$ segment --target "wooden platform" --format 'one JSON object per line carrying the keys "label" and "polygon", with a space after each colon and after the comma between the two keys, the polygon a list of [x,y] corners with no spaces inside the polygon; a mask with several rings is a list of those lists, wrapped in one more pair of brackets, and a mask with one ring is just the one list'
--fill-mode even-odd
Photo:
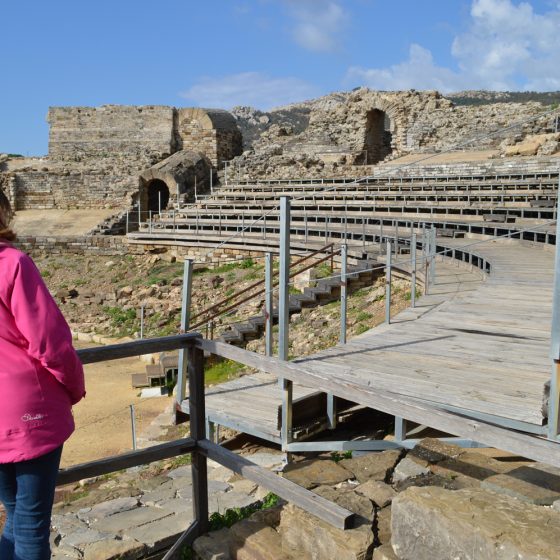
{"label": "wooden platform", "polygon": [[[448,259],[436,264],[436,282],[429,295],[420,298],[417,307],[400,313],[389,325],[382,325],[350,340],[347,345],[334,347],[298,361],[309,371],[332,374],[333,378],[414,398],[445,409],[464,411],[464,415],[493,420],[498,424],[540,434],[546,415],[547,382],[550,377],[549,348],[554,254],[541,246],[526,246],[517,241],[501,240],[483,243],[471,249],[491,262],[492,269],[489,277]],[[280,437],[278,417],[281,406],[281,395],[275,377],[264,374],[246,376],[207,391],[207,415],[210,421],[278,442]],[[296,385],[294,389],[294,428],[302,423],[295,411],[303,411],[315,398],[315,406],[323,406],[317,400],[317,391]],[[460,247],[472,243],[470,239],[452,240],[440,240],[448,246]],[[317,416],[324,417],[327,412],[324,408]],[[183,408],[188,411],[188,401]]]}

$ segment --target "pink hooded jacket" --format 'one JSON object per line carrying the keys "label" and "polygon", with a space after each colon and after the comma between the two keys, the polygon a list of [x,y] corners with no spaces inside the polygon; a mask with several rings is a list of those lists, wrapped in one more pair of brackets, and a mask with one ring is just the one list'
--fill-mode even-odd
{"label": "pink hooded jacket", "polygon": [[60,446],[74,430],[74,424],[71,407],[85,395],[83,368],[73,347],[69,327],[44,283],[39,272],[30,258],[7,243],[0,240],[0,463],[18,462],[38,457]]}

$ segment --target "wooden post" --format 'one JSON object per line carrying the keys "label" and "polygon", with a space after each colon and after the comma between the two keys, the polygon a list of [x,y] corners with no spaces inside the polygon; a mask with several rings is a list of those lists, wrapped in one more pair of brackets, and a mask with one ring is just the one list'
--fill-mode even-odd
{"label": "wooden post", "polygon": [[[190,323],[190,318],[192,295],[192,283],[193,261],[187,258],[184,263],[182,298],[181,319],[181,324],[180,329],[181,333],[185,333],[189,329]],[[179,352],[177,388],[176,393],[176,403],[180,406],[186,396],[187,364],[186,350],[182,349]]]}
{"label": "wooden post", "polygon": [[[204,352],[200,349],[192,345],[188,348],[189,400],[190,432],[191,438],[198,442],[206,439],[204,380]],[[207,532],[209,527],[208,518],[208,495],[207,472],[207,460],[205,454],[197,447],[192,456],[191,470],[192,474],[193,506],[194,521],[197,522],[199,535]]]}

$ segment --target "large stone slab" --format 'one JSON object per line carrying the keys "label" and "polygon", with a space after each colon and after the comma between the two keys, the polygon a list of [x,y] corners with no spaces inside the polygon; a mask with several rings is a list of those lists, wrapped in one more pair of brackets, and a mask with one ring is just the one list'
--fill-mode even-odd
{"label": "large stone slab", "polygon": [[141,507],[133,510],[119,513],[103,519],[92,525],[97,531],[105,531],[117,533],[133,528],[140,527],[167,517],[171,516],[175,513],[168,509],[152,507]]}
{"label": "large stone slab", "polygon": [[465,453],[465,449],[455,445],[444,442],[436,438],[425,438],[418,443],[409,453],[409,456],[418,458],[426,461],[429,463],[436,463],[448,459],[455,459]]}
{"label": "large stone slab", "polygon": [[139,507],[138,499],[134,497],[126,497],[107,501],[93,506],[90,508],[84,508],[78,511],[77,515],[79,519],[88,523],[94,522],[106,517],[134,509]]}
{"label": "large stone slab", "polygon": [[560,514],[552,510],[521,502],[513,498],[480,489],[470,489],[451,491],[436,487],[408,488],[397,496],[392,502],[392,545],[397,556],[402,560],[434,560],[438,559],[469,560],[558,560],[560,548]]}
{"label": "large stone slab", "polygon": [[165,547],[172,546],[180,535],[189,527],[193,519],[193,515],[184,514],[179,515],[172,515],[142,526],[127,530],[126,535],[148,546],[152,550],[160,550]]}
{"label": "large stone slab", "polygon": [[393,473],[393,481],[396,483],[401,483],[430,473],[428,466],[429,462],[416,457],[404,457],[396,466]]}
{"label": "large stone slab", "polygon": [[285,468],[283,472],[283,476],[302,487],[309,489],[322,485],[334,485],[347,480],[353,478],[352,474],[340,464],[328,459],[319,459],[292,463]]}
{"label": "large stone slab", "polygon": [[141,558],[146,554],[147,546],[133,539],[123,539],[119,540],[100,541],[84,547],[83,554],[83,560],[136,560]]}
{"label": "large stone slab", "polygon": [[371,558],[374,538],[371,528],[365,525],[345,531],[338,529],[290,504],[282,510],[279,532],[282,539],[282,548],[289,554],[303,553],[314,560],[365,560]]}
{"label": "large stone slab", "polygon": [[530,503],[541,505],[552,505],[554,501],[560,499],[560,476],[553,472],[548,472],[546,470],[528,466],[523,466],[510,471],[506,474],[500,474],[492,476],[482,482],[482,487],[496,492],[505,494]]}
{"label": "large stone slab", "polygon": [[374,480],[388,482],[391,474],[397,463],[400,457],[401,452],[397,450],[390,450],[386,451],[370,453],[359,457],[342,460],[339,464],[352,473],[360,483],[364,483],[370,480]]}
{"label": "large stone slab", "polygon": [[371,500],[351,490],[336,489],[329,486],[319,486],[312,491],[330,501],[354,513],[364,520],[368,521],[371,526],[374,516],[374,508]]}
{"label": "large stone slab", "polygon": [[446,459],[431,466],[431,471],[439,476],[451,478],[460,478],[465,484],[475,487],[479,486],[480,482],[492,476],[506,472],[509,469],[507,463],[503,463],[492,458],[476,452],[466,451],[456,458]]}

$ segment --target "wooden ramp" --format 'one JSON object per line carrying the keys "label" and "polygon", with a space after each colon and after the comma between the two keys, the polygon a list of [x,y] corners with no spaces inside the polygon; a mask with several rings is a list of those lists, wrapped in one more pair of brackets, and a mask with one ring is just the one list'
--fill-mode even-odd
{"label": "wooden ramp", "polygon": [[[517,241],[497,240],[480,244],[471,249],[491,264],[491,274],[486,277],[477,269],[472,271],[450,259],[437,263],[435,283],[427,296],[420,298],[417,307],[400,313],[390,325],[382,325],[349,341],[346,345],[335,347],[296,361],[308,371],[325,374],[358,387],[374,388],[427,402],[430,406],[462,412],[466,416],[488,420],[499,425],[533,433],[542,433],[546,415],[547,382],[550,378],[549,354],[554,253],[539,246],[526,246]],[[278,442],[280,438],[278,416],[281,405],[281,394],[274,376],[258,374],[227,383],[207,392],[207,416],[211,421]],[[294,398],[301,411],[306,410],[306,399],[320,407],[316,390],[294,385]],[[438,245],[461,247],[474,242],[468,239],[454,240],[444,239]],[[299,424],[294,404],[294,427]],[[325,408],[316,415],[325,417]],[[188,411],[188,401],[182,407]]]}

